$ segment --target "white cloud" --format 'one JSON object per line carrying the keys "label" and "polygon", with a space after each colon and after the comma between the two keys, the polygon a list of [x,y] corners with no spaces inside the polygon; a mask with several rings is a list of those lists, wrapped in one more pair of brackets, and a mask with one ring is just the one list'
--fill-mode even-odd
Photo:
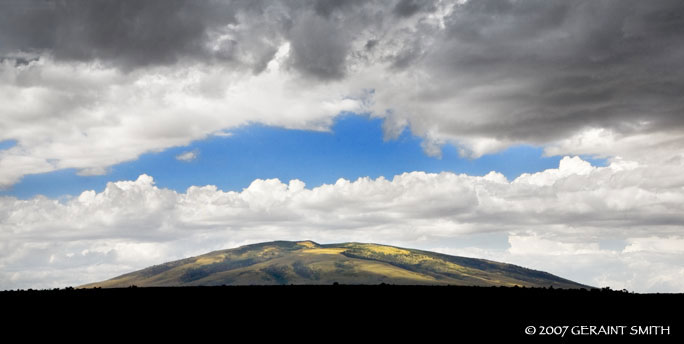
{"label": "white cloud", "polygon": [[587,175],[597,169],[588,162],[578,157],[572,157],[566,156],[560,160],[559,168],[555,169],[549,169],[542,172],[530,174],[528,173],[524,173],[514,180],[517,183],[531,184],[539,186],[546,186],[553,185],[558,180],[573,175]]}
{"label": "white cloud", "polygon": [[[228,135],[224,130],[255,122],[282,127],[315,130],[328,130],[333,118],[343,111],[366,112],[363,90],[353,91],[343,85],[310,85],[280,67],[283,57],[273,59],[264,72],[256,75],[249,71],[227,69],[220,66],[189,66],[185,68],[160,67],[136,72],[124,73],[114,68],[91,63],[61,63],[45,58],[17,68],[7,60],[0,63],[0,140],[16,139],[17,145],[0,152],[0,187],[12,185],[26,174],[41,173],[67,168],[77,168],[81,175],[104,174],[109,166],[135,159],[141,154],[187,144],[214,135]],[[287,53],[287,44],[282,49]]]}
{"label": "white cloud", "polygon": [[514,255],[535,255],[544,256],[548,255],[567,256],[599,253],[599,246],[598,242],[592,242],[566,243],[540,238],[537,234],[531,235],[513,235],[509,236],[510,247],[508,251]]}
{"label": "white cloud", "polygon": [[193,161],[197,158],[199,154],[199,150],[194,150],[192,151],[187,151],[180,154],[175,157],[178,160],[184,162],[189,162]]}
{"label": "white cloud", "polygon": [[672,237],[657,237],[635,238],[628,239],[629,245],[622,251],[626,253],[639,252],[654,252],[678,254],[684,254],[684,238],[679,238],[674,236]]}
{"label": "white cloud", "polygon": [[[681,292],[684,288],[684,270],[681,266],[684,256],[683,252],[662,252],[654,248],[637,252],[600,248],[599,243],[588,240],[575,240],[568,242],[542,238],[543,229],[536,229],[524,234],[509,234],[509,249],[487,249],[471,246],[458,248],[436,247],[435,251],[456,255],[476,257],[511,263],[543,271],[550,271],[562,277],[597,287],[610,287],[617,290],[625,289],[640,292]],[[671,240],[682,241],[680,239],[662,237],[657,240]],[[582,235],[586,231],[579,230]],[[631,241],[640,239],[627,239]]]}
{"label": "white cloud", "polygon": [[231,137],[233,134],[231,132],[221,131],[223,130],[212,133],[212,135],[220,137]]}
{"label": "white cloud", "polygon": [[[481,177],[446,172],[437,174],[419,172],[405,173],[391,178],[340,180],[332,184],[307,189],[302,181],[256,180],[241,192],[221,191],[215,186],[192,186],[182,193],[156,187],[152,177],[143,174],[136,180],[109,183],[103,192],[87,191],[69,200],[59,202],[41,196],[26,201],[3,196],[0,201],[0,288],[65,286],[89,282],[166,261],[247,243],[280,239],[310,239],[325,243],[349,241],[380,242],[499,260],[548,271],[586,284],[642,291],[683,291],[681,262],[684,258],[684,208],[684,181],[676,172],[682,169],[682,162],[673,160],[654,166],[617,161],[605,167],[595,167],[577,157],[564,157],[558,168],[522,176],[512,182],[496,171]],[[601,247],[605,240],[623,240],[626,246],[622,249]],[[479,244],[462,245],[484,235]],[[508,239],[494,246],[500,236]],[[646,178],[652,174],[669,178]]]}

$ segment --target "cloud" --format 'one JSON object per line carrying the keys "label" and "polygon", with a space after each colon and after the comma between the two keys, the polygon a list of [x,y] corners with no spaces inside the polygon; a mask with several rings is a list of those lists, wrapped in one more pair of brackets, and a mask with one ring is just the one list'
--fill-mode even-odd
{"label": "cloud", "polygon": [[[437,24],[416,31],[415,35],[423,34],[429,37],[417,48],[407,44],[394,55],[399,59],[410,57],[411,62],[401,71],[415,78],[420,87],[408,92],[406,88],[391,95],[385,90],[376,93],[383,104],[396,110],[395,118],[407,118],[414,132],[464,146],[466,152],[476,157],[517,142],[547,144],[596,128],[607,130],[625,138],[638,134],[675,131],[680,138],[682,130],[680,99],[669,98],[670,92],[683,87],[677,76],[666,76],[676,69],[675,51],[671,48],[678,36],[673,29],[683,24],[666,13],[681,13],[684,8],[675,2],[585,2],[575,5],[564,1],[471,1],[454,7],[443,18],[444,29]],[[498,144],[480,145],[491,140]]]}
{"label": "cloud", "polygon": [[436,10],[435,1],[427,1],[405,0],[398,1],[393,10],[396,15],[403,17],[408,17],[413,15],[423,10],[428,11],[432,11]]}
{"label": "cloud", "polygon": [[[0,197],[0,288],[49,287],[83,283],[170,260],[247,243],[281,239],[312,239],[322,243],[348,241],[379,242],[499,260],[544,270],[591,285],[643,291],[682,291],[680,263],[684,253],[682,232],[684,196],[681,163],[652,166],[614,162],[605,167],[595,167],[577,157],[564,157],[558,168],[522,176],[510,182],[496,171],[480,177],[445,172],[437,174],[418,172],[405,173],[389,179],[360,178],[354,181],[341,179],[334,183],[308,189],[302,181],[256,180],[240,192],[218,190],[216,186],[192,186],[183,193],[156,187],[152,177],[143,174],[135,181],[112,182],[101,192],[87,191],[72,199],[59,201],[41,197],[25,200],[8,197]],[[607,241],[623,241],[624,247],[603,245]],[[671,176],[667,178],[644,178],[654,173]],[[479,246],[477,239],[488,244]]]}
{"label": "cloud", "polygon": [[175,157],[178,160],[184,162],[189,162],[193,161],[197,158],[199,154],[199,150],[194,150],[192,151],[187,151],[180,154]]}
{"label": "cloud", "polygon": [[655,237],[648,237],[644,238],[635,238],[629,240],[629,245],[625,247],[624,252],[641,252],[643,251],[650,252],[673,253],[680,254],[684,253],[684,240],[676,237],[663,238]]}
{"label": "cloud", "polygon": [[[27,174],[48,172],[71,167],[83,171],[105,171],[110,166],[135,159],[141,154],[183,145],[255,121],[269,125],[312,130],[327,130],[335,115],[343,111],[364,112],[363,93],[354,98],[342,89],[334,85],[303,90],[290,86],[295,80],[278,67],[286,57],[288,45],[281,46],[282,54],[269,64],[268,69],[256,76],[250,71],[232,71],[217,67],[196,66],[181,70],[165,67],[150,71],[126,74],[114,68],[90,65],[86,63],[64,64],[43,58],[19,69],[5,61],[0,67],[0,127],[3,138],[16,140],[16,145],[0,151],[0,186],[11,185]],[[268,101],[263,101],[262,94],[268,94]]]}
{"label": "cloud", "polygon": [[343,77],[346,73],[346,57],[349,46],[349,40],[343,37],[344,31],[339,29],[338,24],[317,16],[311,16],[303,18],[295,24],[291,32],[291,38],[290,40],[292,49],[291,60],[292,66],[306,74],[323,80],[330,79],[338,79]]}
{"label": "cloud", "polygon": [[651,158],[651,148],[669,155],[684,149],[683,84],[681,36],[684,5],[679,1],[613,1],[570,3],[562,0],[538,1],[314,1],[290,2],[232,1],[33,1],[0,3],[0,141],[12,140],[18,144],[0,152],[0,185],[9,186],[27,174],[74,168],[90,175],[121,162],[135,159],[142,154],[181,145],[252,122],[289,128],[328,130],[333,118],[344,111],[367,113],[384,119],[387,139],[407,128],[425,140],[423,148],[430,155],[439,157],[442,144],[456,144],[464,156],[477,157],[521,143],[544,146],[548,154],[590,154],[638,161]]}
{"label": "cloud", "polygon": [[[510,248],[506,250],[481,249],[476,247],[454,248],[440,248],[436,250],[449,254],[481,257],[492,260],[509,262],[544,271],[551,271],[570,280],[580,281],[598,287],[608,287],[618,290],[624,289],[640,292],[679,292],[684,289],[682,279],[684,272],[680,263],[684,257],[681,252],[660,252],[656,250],[629,252],[599,247],[596,243],[584,243],[556,241],[542,238],[535,234],[527,236],[513,235],[509,237]],[[635,242],[642,238],[634,238]]]}
{"label": "cloud", "polygon": [[235,12],[241,4],[218,1],[205,1],[195,2],[179,0],[163,1],[156,0],[134,1],[116,1],[100,0],[84,2],[78,1],[55,1],[29,0],[24,3],[8,1],[3,7],[1,38],[5,42],[3,50],[11,52],[16,50],[40,54],[47,53],[60,60],[81,61],[99,60],[129,69],[162,64],[172,64],[184,59],[230,59],[230,52],[220,49],[213,49],[208,45],[211,33],[221,25],[236,24]]}

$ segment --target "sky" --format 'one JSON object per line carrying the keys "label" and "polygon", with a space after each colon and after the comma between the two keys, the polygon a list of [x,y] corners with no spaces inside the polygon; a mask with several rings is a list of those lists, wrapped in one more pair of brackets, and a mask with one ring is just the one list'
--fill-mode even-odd
{"label": "sky", "polygon": [[98,1],[0,1],[0,289],[63,287],[101,280],[166,261],[254,242],[309,239],[321,243],[357,241],[382,243],[505,262],[542,270],[588,285],[641,292],[684,292],[684,65],[684,6],[680,1],[452,0],[343,1],[339,0],[263,1],[184,0]]}

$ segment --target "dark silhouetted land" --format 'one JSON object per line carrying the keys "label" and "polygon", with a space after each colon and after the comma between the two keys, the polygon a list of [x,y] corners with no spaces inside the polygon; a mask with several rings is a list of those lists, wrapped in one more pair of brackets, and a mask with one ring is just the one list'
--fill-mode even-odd
{"label": "dark silhouetted land", "polygon": [[[5,313],[12,315],[4,321],[5,329],[14,330],[16,325],[30,324],[34,331],[32,335],[51,336],[56,333],[64,335],[94,329],[99,333],[97,338],[117,337],[121,340],[144,339],[181,339],[193,342],[222,340],[230,343],[240,338],[250,338],[254,341],[271,340],[323,341],[398,340],[463,342],[467,338],[524,338],[528,341],[553,342],[568,342],[568,338],[526,335],[524,330],[529,326],[670,326],[670,336],[636,338],[644,342],[659,342],[663,339],[681,338],[683,329],[681,311],[684,307],[684,294],[638,294],[600,289],[578,289],[494,287],[376,285],[294,285],[283,286],[165,287],[104,288],[14,291],[0,292],[0,303]],[[604,343],[607,338],[595,338]]]}

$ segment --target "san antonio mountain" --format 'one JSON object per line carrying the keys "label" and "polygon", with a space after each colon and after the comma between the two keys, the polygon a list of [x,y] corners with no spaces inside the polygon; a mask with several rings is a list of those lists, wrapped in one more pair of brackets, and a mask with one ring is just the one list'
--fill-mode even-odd
{"label": "san antonio mountain", "polygon": [[169,286],[269,285],[318,285],[343,284],[366,285],[379,284],[418,285],[491,286],[553,287],[569,289],[590,287],[544,272],[513,265],[486,260],[447,255],[433,252],[382,245],[361,243],[319,244],[312,241],[276,241],[243,246],[238,248],[216,251],[202,255],[153,266],[104,281],[80,286],[84,288],[100,287],[107,288]]}

